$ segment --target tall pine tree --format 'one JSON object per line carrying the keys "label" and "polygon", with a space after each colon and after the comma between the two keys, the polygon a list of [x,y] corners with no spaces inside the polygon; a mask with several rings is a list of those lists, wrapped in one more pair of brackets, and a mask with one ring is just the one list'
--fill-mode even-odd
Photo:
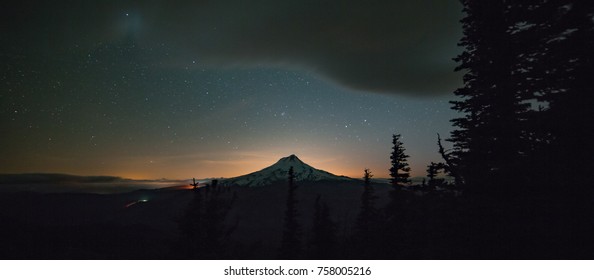
{"label": "tall pine tree", "polygon": [[514,74],[517,54],[516,38],[510,31],[516,22],[514,1],[500,0],[489,1],[471,0],[463,0],[465,17],[462,21],[464,35],[459,44],[466,49],[454,60],[460,64],[455,71],[464,71],[464,86],[454,92],[460,99],[452,102],[454,109],[466,115],[451,121],[459,128],[452,132],[450,141],[454,141],[454,156],[458,164],[457,168],[465,183],[476,189],[491,187],[500,188],[512,183],[508,180],[521,163],[526,148],[524,127],[525,115],[530,105],[526,102],[530,97],[524,92],[518,91]]}
{"label": "tall pine tree", "polygon": [[371,184],[371,179],[373,176],[369,169],[364,169],[364,188],[361,197],[361,207],[356,222],[352,248],[357,258],[365,259],[370,258],[377,253],[377,245],[380,243],[378,239],[381,235],[379,234],[380,228],[380,213],[376,207],[375,202],[377,198],[374,193],[373,187]]}
{"label": "tall pine tree", "polygon": [[531,19],[533,24],[532,34],[536,34],[533,55],[534,59],[526,63],[532,69],[528,76],[532,81],[532,90],[538,99],[545,104],[545,108],[535,116],[539,128],[543,130],[540,135],[547,137],[540,141],[535,154],[542,156],[535,161],[541,169],[541,173],[553,186],[566,185],[566,189],[581,192],[588,191],[580,186],[594,184],[594,176],[591,171],[594,167],[594,147],[591,143],[594,138],[594,96],[594,81],[591,77],[594,71],[594,5],[588,1],[558,0],[560,1],[541,1],[540,5],[534,7]]}
{"label": "tall pine tree", "polygon": [[297,220],[298,216],[296,192],[297,186],[295,182],[295,176],[293,167],[291,166],[288,171],[288,190],[284,222],[284,226],[279,256],[280,259],[299,259],[301,256],[301,228]]}
{"label": "tall pine tree", "polygon": [[402,142],[400,140],[401,134],[393,134],[393,145],[392,152],[390,157],[391,161],[391,168],[389,169],[391,178],[390,181],[394,188],[400,188],[406,183],[410,182],[409,177],[410,168],[408,164],[407,159],[409,156],[405,154],[405,149]]}

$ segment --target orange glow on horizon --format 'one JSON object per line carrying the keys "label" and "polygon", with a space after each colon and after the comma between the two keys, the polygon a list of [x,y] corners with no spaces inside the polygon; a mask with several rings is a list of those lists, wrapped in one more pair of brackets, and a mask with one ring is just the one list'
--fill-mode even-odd
{"label": "orange glow on horizon", "polygon": [[[140,180],[185,180],[193,178],[201,179],[210,178],[227,178],[240,176],[259,171],[276,163],[279,159],[294,154],[302,161],[314,168],[326,171],[336,175],[346,176],[357,179],[362,178],[364,169],[369,168],[375,178],[388,178],[389,160],[377,162],[359,155],[345,156],[334,156],[333,151],[325,151],[307,150],[300,153],[272,148],[268,151],[232,152],[226,154],[198,153],[194,155],[189,155],[158,157],[151,157],[145,156],[133,158],[124,158],[111,162],[111,165],[100,165],[89,162],[78,165],[60,166],[56,165],[44,173],[60,173],[84,176],[115,176],[127,179]],[[424,175],[425,166],[412,166],[413,171],[410,176],[420,176]],[[14,171],[19,174],[19,169]]]}

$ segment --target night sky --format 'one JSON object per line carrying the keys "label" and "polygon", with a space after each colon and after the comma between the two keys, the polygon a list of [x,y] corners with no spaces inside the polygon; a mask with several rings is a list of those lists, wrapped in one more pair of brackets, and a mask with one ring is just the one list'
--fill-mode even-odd
{"label": "night sky", "polygon": [[456,0],[322,1],[318,0],[252,1],[229,0],[225,1],[37,1],[23,1],[16,4],[0,4],[1,23],[0,54],[2,71],[0,78],[0,173],[50,172],[83,175],[112,175],[135,179],[229,177],[253,172],[274,163],[281,157],[295,154],[310,165],[337,174],[361,178],[364,168],[370,168],[376,177],[388,177],[392,135],[399,132],[409,155],[413,176],[424,176],[427,163],[440,160],[437,150],[436,132],[446,137],[452,129],[449,120],[456,116],[447,102],[454,99],[453,90],[462,83],[452,60],[461,50],[456,45],[461,36],[461,8]]}

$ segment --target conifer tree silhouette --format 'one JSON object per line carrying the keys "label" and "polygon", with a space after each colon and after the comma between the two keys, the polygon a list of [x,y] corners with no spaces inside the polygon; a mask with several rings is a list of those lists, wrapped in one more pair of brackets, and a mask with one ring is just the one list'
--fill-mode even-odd
{"label": "conifer tree silhouette", "polygon": [[[534,176],[546,177],[552,187],[565,184],[566,190],[576,193],[592,192],[591,188],[585,189],[580,186],[594,184],[594,175],[591,171],[594,167],[594,146],[590,144],[594,138],[594,115],[591,110],[594,106],[594,81],[591,77],[594,70],[594,22],[592,18],[594,14],[594,5],[588,1],[563,0],[559,1],[542,1],[528,12],[530,27],[522,33],[532,37],[532,42],[527,46],[531,59],[524,62],[523,67],[532,70],[523,74],[531,82],[526,85],[526,91],[533,93],[538,100],[545,104],[544,108],[531,115],[534,121],[533,125],[542,129],[534,140],[538,145],[535,154],[538,158],[532,162],[537,166],[536,171],[541,171]],[[564,176],[571,173],[584,176]],[[553,168],[556,173],[550,173]]]}
{"label": "conifer tree silhouette", "polygon": [[432,188],[435,187],[436,183],[435,178],[436,180],[437,175],[439,170],[438,169],[439,165],[433,162],[431,162],[427,167],[427,176],[429,180],[428,181],[428,187]]}
{"label": "conifer tree silhouette", "polygon": [[370,226],[375,219],[376,221],[378,213],[375,204],[377,197],[375,196],[373,187],[370,180],[373,176],[369,169],[364,169],[364,190],[361,196],[361,209],[357,221],[357,225],[360,231],[365,231],[369,230]]}
{"label": "conifer tree silhouette", "polygon": [[357,217],[354,236],[352,245],[357,257],[363,259],[372,258],[375,253],[377,253],[376,248],[378,244],[380,225],[380,214],[376,206],[377,197],[375,196],[373,187],[371,183],[371,179],[373,176],[369,169],[364,169],[364,187],[363,192],[361,195],[361,205],[359,213]]}
{"label": "conifer tree silhouette", "polygon": [[454,92],[462,100],[452,101],[453,109],[466,115],[451,121],[459,128],[452,132],[451,142],[453,140],[455,150],[453,154],[459,161],[459,167],[466,183],[471,185],[475,188],[502,187],[504,182],[508,182],[509,174],[518,168],[517,164],[522,161],[522,157],[526,152],[525,117],[530,105],[527,102],[531,95],[519,90],[516,69],[520,52],[518,48],[522,39],[513,32],[513,28],[520,22],[516,15],[516,5],[510,1],[490,1],[462,0],[466,17],[462,20],[464,36],[459,44],[466,49],[454,60],[460,64],[455,71],[464,71],[464,86]]}
{"label": "conifer tree silhouette", "polygon": [[403,144],[400,140],[400,134],[394,134],[392,142],[393,144],[392,152],[390,157],[391,161],[391,168],[389,169],[391,178],[390,181],[394,188],[399,188],[410,181],[409,176],[410,168],[408,164],[407,159],[409,156],[405,154],[405,150]]}
{"label": "conifer tree silhouette", "polygon": [[284,222],[284,226],[279,254],[279,259],[297,259],[301,257],[302,250],[301,243],[301,228],[297,220],[298,216],[296,193],[297,186],[295,182],[295,176],[293,167],[291,166],[288,171],[288,190]]}
{"label": "conifer tree silhouette", "polygon": [[194,177],[193,179],[193,183],[192,183],[189,185],[193,186],[194,189],[197,189],[198,188],[199,182],[197,183]]}

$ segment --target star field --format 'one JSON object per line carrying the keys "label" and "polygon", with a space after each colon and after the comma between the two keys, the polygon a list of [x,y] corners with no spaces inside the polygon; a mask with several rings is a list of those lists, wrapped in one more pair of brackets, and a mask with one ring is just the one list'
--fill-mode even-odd
{"label": "star field", "polygon": [[453,98],[449,92],[417,98],[407,94],[382,94],[372,90],[354,89],[313,69],[282,63],[275,64],[265,60],[236,65],[212,63],[212,55],[205,51],[187,52],[165,42],[148,43],[137,36],[143,28],[142,15],[119,9],[113,21],[122,35],[112,40],[103,40],[97,35],[91,47],[85,46],[88,36],[73,35],[60,49],[37,49],[32,46],[36,41],[13,42],[2,49],[2,73],[0,77],[0,112],[2,137],[0,141],[0,173],[49,172],[89,175],[113,175],[131,178],[179,178],[236,176],[262,168],[289,154],[295,154],[313,166],[337,174],[358,177],[364,168],[370,168],[377,177],[387,177],[392,133],[402,134],[413,170],[413,175],[423,175],[425,167],[430,161],[437,161],[436,132],[446,136],[451,129],[449,120],[455,116],[447,102]]}

